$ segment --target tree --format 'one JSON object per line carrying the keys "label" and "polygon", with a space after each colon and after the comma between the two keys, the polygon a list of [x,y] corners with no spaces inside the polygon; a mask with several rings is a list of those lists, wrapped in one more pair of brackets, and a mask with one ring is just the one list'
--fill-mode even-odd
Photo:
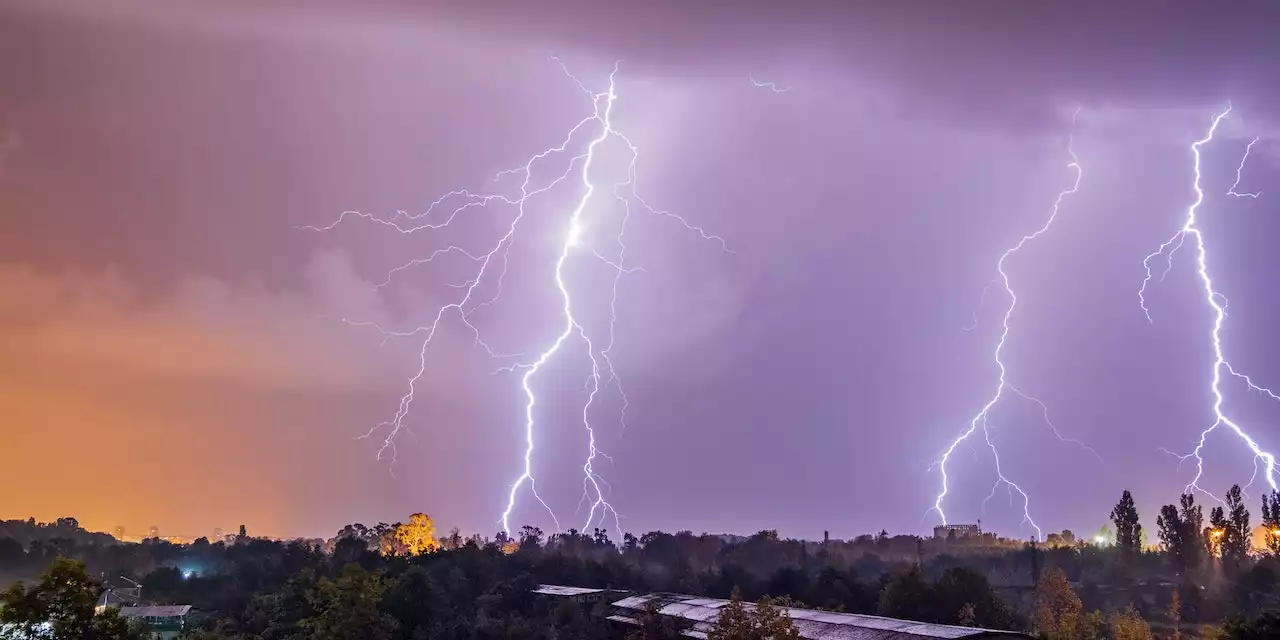
{"label": "tree", "polygon": [[405,546],[409,554],[414,555],[436,551],[440,547],[435,535],[435,528],[434,523],[426,513],[415,513],[410,516],[408,523],[398,525],[395,529],[395,538]]}
{"label": "tree", "polygon": [[933,612],[926,619],[933,622],[966,626],[976,626],[993,629],[1011,629],[1018,626],[1014,614],[997,595],[984,575],[968,567],[948,567],[935,583],[930,594],[924,600],[926,605],[932,603]]}
{"label": "tree", "polygon": [[1100,611],[1095,610],[1082,616],[1077,631],[1077,640],[1103,640],[1107,638],[1109,632],[1109,628],[1107,617]]}
{"label": "tree", "polygon": [[645,602],[645,611],[637,617],[638,625],[626,635],[626,640],[675,640],[679,637],[677,628],[671,618],[660,614],[661,606],[657,598],[653,598]]}
{"label": "tree", "polygon": [[1213,557],[1220,557],[1223,551],[1223,545],[1228,523],[1222,506],[1216,506],[1211,509],[1209,518],[1210,526],[1206,528],[1204,538],[1207,552]]}
{"label": "tree", "polygon": [[1181,600],[1179,593],[1175,590],[1172,594],[1170,604],[1167,610],[1167,615],[1172,632],[1169,637],[1169,640],[1181,640],[1181,634],[1182,623]]}
{"label": "tree", "polygon": [[748,611],[739,593],[735,588],[729,604],[722,608],[711,628],[707,633],[708,640],[800,640],[801,636],[794,626],[786,610],[767,597],[760,600],[756,605],[754,611]]}
{"label": "tree", "polygon": [[757,603],[754,618],[756,634],[754,637],[760,640],[801,640],[799,632],[794,626],[785,608],[776,604],[774,600],[766,596]]}
{"label": "tree", "polygon": [[87,576],[83,562],[58,557],[41,575],[38,583],[28,588],[21,582],[16,583],[0,594],[0,625],[12,625],[14,637],[25,638],[49,637],[41,628],[48,623],[54,639],[96,640],[142,640],[144,633],[118,616],[118,609],[109,609],[101,615],[95,615],[95,605],[104,587]]}
{"label": "tree", "polygon": [[1154,637],[1149,627],[1131,603],[1126,609],[1111,616],[1111,636],[1113,640],[1153,640]]}
{"label": "tree", "polygon": [[298,625],[311,633],[316,640],[390,640],[396,627],[395,620],[380,611],[379,607],[385,588],[384,580],[378,575],[369,573],[356,564],[347,564],[337,579],[322,578],[306,597],[316,614],[301,621]]}
{"label": "tree", "polygon": [[1227,507],[1224,532],[1222,543],[1222,553],[1224,561],[1235,569],[1239,569],[1240,565],[1246,558],[1251,546],[1251,532],[1249,524],[1250,515],[1243,502],[1242,491],[1239,485],[1235,485],[1226,493],[1225,500]]}
{"label": "tree", "polygon": [[1074,640],[1077,636],[1077,630],[1080,625],[1083,606],[1081,601],[1072,589],[1065,573],[1059,567],[1050,567],[1042,575],[1036,586],[1032,607],[1032,619],[1036,631],[1047,640]]}
{"label": "tree", "polygon": [[1229,619],[1223,627],[1219,637],[1225,640],[1271,640],[1280,636],[1280,613],[1274,612],[1269,612],[1259,617],[1251,619],[1236,618]]}
{"label": "tree", "polygon": [[1269,493],[1264,493],[1262,497],[1262,507],[1261,514],[1262,524],[1266,532],[1265,536],[1267,552],[1273,556],[1280,556],[1280,492],[1273,490]]}
{"label": "tree", "polygon": [[909,569],[893,575],[885,585],[880,594],[878,610],[878,614],[882,616],[915,620],[925,620],[932,617],[929,608],[932,603],[931,589],[918,565],[912,565]]}
{"label": "tree", "polygon": [[708,640],[753,640],[751,618],[742,600],[740,592],[735,588],[733,592],[729,603],[722,608],[711,628],[707,633]]}
{"label": "tree", "polygon": [[1194,496],[1185,493],[1180,499],[1181,510],[1173,505],[1163,506],[1157,519],[1158,534],[1161,544],[1174,561],[1175,566],[1184,579],[1199,567],[1204,547],[1202,539],[1203,515],[1200,507],[1194,503]]}
{"label": "tree", "polygon": [[1111,513],[1111,520],[1116,530],[1116,545],[1126,557],[1136,556],[1141,551],[1142,529],[1139,519],[1139,515],[1130,491],[1126,489],[1123,491],[1121,499]]}

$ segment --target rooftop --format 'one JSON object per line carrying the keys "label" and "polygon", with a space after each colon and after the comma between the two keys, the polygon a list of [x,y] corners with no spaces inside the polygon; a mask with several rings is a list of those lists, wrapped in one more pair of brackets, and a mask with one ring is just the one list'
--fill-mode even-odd
{"label": "rooftop", "polygon": [[179,617],[187,615],[192,608],[192,605],[169,605],[165,606],[152,606],[124,607],[120,608],[119,613],[120,617]]}
{"label": "rooftop", "polygon": [[[952,639],[1031,638],[1025,633],[933,624],[875,616],[832,612],[792,607],[784,607],[802,637],[813,640],[919,640],[931,638]],[[649,600],[658,599],[661,614],[682,619],[694,624],[682,634],[703,640],[722,607],[729,604],[728,600],[696,597],[678,594],[652,594],[629,597],[614,603],[615,607],[642,612]],[[634,624],[633,619],[624,614],[609,618],[616,621]],[[747,609],[753,608],[754,604],[746,603]]]}
{"label": "rooftop", "polygon": [[544,584],[540,584],[533,592],[545,595],[566,596],[576,596],[600,593],[605,592],[607,589],[577,587],[571,586]]}

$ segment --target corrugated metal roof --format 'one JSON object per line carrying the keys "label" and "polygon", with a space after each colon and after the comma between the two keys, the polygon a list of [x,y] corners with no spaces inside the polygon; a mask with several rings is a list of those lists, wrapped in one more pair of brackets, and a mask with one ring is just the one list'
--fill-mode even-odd
{"label": "corrugated metal roof", "polygon": [[[792,607],[784,607],[801,636],[813,640],[918,640],[924,638],[952,639],[973,638],[1029,638],[1029,635],[1018,632],[933,624],[875,616],[822,611]],[[676,594],[652,594],[629,597],[615,602],[613,606],[642,612],[650,600],[657,599],[660,605],[659,612],[664,615],[683,619],[694,623],[683,635],[704,638],[723,607],[729,604],[728,600],[705,598]],[[748,609],[754,608],[754,604],[746,603]]]}
{"label": "corrugated metal roof", "polygon": [[577,587],[570,586],[545,584],[541,584],[532,592],[546,595],[565,596],[575,596],[599,593],[606,591],[606,589]]}
{"label": "corrugated metal roof", "polygon": [[124,607],[120,608],[119,613],[121,617],[177,617],[187,615],[192,608],[192,605],[170,605],[166,606],[156,606]]}

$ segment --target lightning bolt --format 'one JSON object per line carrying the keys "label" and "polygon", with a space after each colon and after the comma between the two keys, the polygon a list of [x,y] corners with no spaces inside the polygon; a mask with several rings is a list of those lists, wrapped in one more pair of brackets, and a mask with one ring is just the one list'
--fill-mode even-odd
{"label": "lightning bolt", "polygon": [[[1005,268],[1008,259],[1023,249],[1025,245],[1048,232],[1056,220],[1065,197],[1077,192],[1083,175],[1081,166],[1073,148],[1074,124],[1078,109],[1072,119],[1072,132],[1068,138],[1067,152],[1070,160],[1067,166],[1074,171],[1075,177],[1071,186],[1059,193],[1044,224],[1032,233],[1025,235],[1013,246],[1003,252],[997,262],[998,280],[1010,301],[1002,317],[1002,329],[993,356],[998,372],[998,382],[995,392],[970,421],[967,428],[947,447],[935,464],[939,467],[942,481],[941,488],[930,511],[936,511],[944,525],[947,521],[943,503],[949,491],[949,479],[946,464],[958,446],[980,430],[984,440],[993,456],[997,478],[991,493],[983,502],[984,507],[1002,483],[1011,495],[1015,492],[1022,497],[1023,513],[1022,524],[1029,524],[1036,532],[1037,539],[1042,538],[1042,531],[1030,514],[1029,495],[1019,485],[1008,478],[1002,467],[999,450],[992,439],[988,415],[1008,391],[1041,406],[1047,423],[1059,439],[1085,446],[1078,441],[1064,439],[1048,417],[1048,410],[1044,403],[1014,387],[1007,381],[1007,369],[1002,356],[1010,331],[1010,321],[1016,308],[1018,299]],[[1096,455],[1096,451],[1084,446]]]}
{"label": "lightning bolt", "polygon": [[763,82],[756,80],[753,74],[749,73],[749,78],[755,88],[765,88],[775,93],[783,93],[791,91],[791,87],[779,87],[775,82]]}
{"label": "lightning bolt", "polygon": [[[613,364],[619,284],[623,275],[644,271],[643,267],[628,267],[624,235],[634,206],[660,218],[670,219],[731,253],[724,239],[688,222],[683,216],[654,208],[637,194],[638,147],[613,124],[618,65],[610,72],[606,91],[590,91],[559,59],[552,57],[564,73],[590,100],[591,112],[570,129],[559,144],[532,155],[520,167],[499,172],[492,180],[496,183],[513,176],[519,179],[518,194],[478,193],[466,189],[450,191],[435,201],[421,214],[398,213],[388,218],[355,211],[345,212],[329,225],[302,227],[317,231],[330,231],[348,218],[361,218],[405,234],[442,230],[470,210],[505,204],[515,211],[504,233],[483,251],[451,245],[391,269],[376,288],[383,288],[404,271],[453,256],[475,264],[473,275],[462,283],[449,285],[460,291],[456,299],[441,306],[429,323],[403,331],[389,330],[370,322],[340,319],[349,325],[372,328],[381,334],[384,342],[393,338],[419,337],[418,364],[393,416],[369,429],[362,437],[367,439],[382,431],[378,460],[389,451],[394,464],[396,438],[405,426],[419,384],[428,367],[428,349],[446,319],[455,318],[473,336],[473,343],[490,357],[508,361],[497,372],[521,372],[524,451],[520,470],[508,490],[500,521],[504,531],[511,533],[511,517],[524,487],[548,513],[559,532],[562,526],[555,512],[537,491],[533,467],[537,429],[536,412],[538,397],[535,382],[546,366],[570,344],[581,344],[590,360],[580,421],[588,436],[582,470],[583,495],[579,505],[589,504],[582,530],[587,531],[593,522],[605,523],[609,517],[620,534],[620,515],[607,498],[611,488],[596,469],[598,458],[610,459],[599,447],[591,416],[600,394],[612,386],[622,399],[620,419],[624,427],[629,402]],[[554,287],[561,303],[562,325],[555,337],[533,358],[496,351],[485,340],[471,316],[500,299],[511,247],[516,239],[531,199],[572,181],[578,181],[582,192],[568,213],[565,235],[554,266]],[[614,199],[622,204],[623,212],[615,239],[617,252],[611,257],[590,246],[587,236],[591,206],[599,199],[592,173],[604,144],[611,140],[621,141],[628,153],[625,179],[611,185]],[[598,342],[575,314],[575,301],[566,277],[579,257],[589,256],[613,270],[607,336]],[[544,184],[534,184],[534,166],[562,158],[565,169]],[[580,153],[570,151],[575,141],[590,130],[590,137]]]}
{"label": "lightning bolt", "polygon": [[1237,167],[1235,180],[1226,194],[1239,198],[1245,197],[1255,199],[1261,195],[1261,192],[1237,192],[1236,189],[1241,181],[1241,175],[1250,153],[1254,145],[1259,141],[1259,137],[1255,137],[1249,142],[1241,159]]}
{"label": "lightning bolt", "polygon": [[[1242,439],[1254,455],[1255,475],[1258,462],[1262,462],[1265,470],[1264,477],[1274,491],[1277,487],[1275,472],[1275,457],[1261,448],[1238,423],[1231,419],[1223,410],[1225,399],[1221,386],[1225,374],[1240,381],[1249,389],[1280,401],[1276,393],[1269,389],[1255,384],[1248,375],[1238,372],[1226,358],[1221,339],[1221,333],[1227,314],[1227,298],[1216,290],[1209,272],[1207,250],[1202,231],[1198,227],[1198,210],[1206,198],[1201,183],[1201,148],[1212,141],[1219,124],[1231,113],[1232,107],[1229,103],[1226,108],[1215,115],[1204,137],[1191,144],[1194,174],[1193,187],[1195,198],[1187,210],[1183,226],[1154,252],[1146,257],[1143,262],[1146,274],[1139,292],[1140,305],[1150,322],[1152,317],[1146,305],[1145,291],[1152,278],[1150,263],[1156,256],[1165,255],[1167,260],[1166,275],[1171,267],[1174,253],[1183,246],[1189,235],[1194,242],[1196,253],[1196,270],[1207,303],[1213,312],[1214,320],[1210,336],[1214,357],[1212,367],[1210,390],[1214,421],[1202,431],[1194,449],[1186,455],[1173,454],[1182,462],[1192,458],[1196,459],[1196,475],[1186,486],[1184,492],[1198,490],[1219,501],[1218,497],[1198,486],[1204,470],[1204,461],[1201,454],[1209,435],[1223,425]],[[1251,141],[1237,170],[1237,179],[1247,157]],[[1235,184],[1229,192],[1234,192]]]}

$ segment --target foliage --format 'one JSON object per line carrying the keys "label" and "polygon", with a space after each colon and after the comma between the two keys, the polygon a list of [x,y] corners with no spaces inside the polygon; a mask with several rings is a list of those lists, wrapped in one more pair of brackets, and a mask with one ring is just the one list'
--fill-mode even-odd
{"label": "foliage", "polygon": [[[1156,525],[1163,551],[1149,554],[1122,544],[1142,528],[1128,525],[1133,497],[1126,494],[1113,511],[1116,545],[1096,544],[1065,531],[1034,548],[989,534],[949,539],[880,534],[812,542],[783,538],[775,529],[744,536],[657,532],[623,535],[616,545],[604,530],[547,534],[533,526],[487,538],[452,533],[440,540],[425,513],[409,517],[406,524],[346,525],[329,540],[276,541],[239,535],[181,546],[156,539],[133,545],[87,533],[70,517],[48,525],[27,521],[0,522],[0,582],[33,576],[61,555],[83,560],[85,573],[137,580],[151,602],[192,604],[201,616],[191,619],[193,638],[218,639],[304,640],[355,637],[391,640],[530,638],[534,640],[617,640],[631,631],[632,640],[666,638],[679,631],[655,611],[636,615],[641,625],[628,631],[579,605],[538,599],[530,590],[539,583],[618,588],[641,593],[670,592],[725,598],[738,591],[746,617],[756,621],[762,608],[748,604],[768,596],[791,599],[799,606],[998,629],[1035,629],[1048,638],[1110,639],[1121,633],[1141,635],[1140,626],[1122,610],[1132,602],[1143,608],[1132,613],[1161,619],[1161,637],[1194,636],[1201,625],[1237,615],[1230,628],[1244,628],[1280,605],[1280,558],[1248,556],[1248,512],[1234,498],[1207,518],[1190,494],[1161,509]],[[7,616],[34,609],[33,587],[21,587]],[[1209,562],[1205,549],[1216,540],[1230,562]],[[996,594],[1008,594],[1027,609],[1019,611]],[[1169,603],[1176,594],[1177,606],[1164,613],[1156,603]],[[1276,517],[1268,495],[1266,518]]]}
{"label": "foliage", "polygon": [[370,574],[357,564],[347,564],[337,579],[322,578],[307,596],[308,603],[316,614],[300,621],[300,626],[318,640],[388,640],[396,626],[395,620],[378,609],[385,589],[385,582],[379,575]]}
{"label": "foliage", "polygon": [[1271,612],[1252,619],[1247,619],[1238,617],[1230,619],[1224,624],[1218,637],[1224,640],[1271,640],[1280,636],[1280,612]]}
{"label": "foliage", "polygon": [[1271,492],[1262,494],[1261,523],[1265,529],[1266,551],[1273,556],[1280,555],[1280,492],[1273,490]]}
{"label": "foliage", "polygon": [[638,625],[626,635],[626,640],[675,640],[680,637],[673,619],[660,614],[661,604],[655,599],[651,599],[645,603],[645,611],[637,617]]}
{"label": "foliage", "polygon": [[1174,591],[1172,594],[1170,603],[1166,612],[1169,625],[1172,629],[1168,640],[1181,640],[1182,621],[1181,598],[1178,592]]}
{"label": "foliage", "polygon": [[1081,624],[1083,604],[1070,585],[1064,572],[1056,567],[1051,567],[1043,573],[1039,582],[1036,586],[1032,609],[1032,618],[1035,629],[1040,635],[1048,640],[1068,640],[1076,638]]}
{"label": "foliage", "polygon": [[12,625],[12,635],[21,638],[51,638],[55,640],[140,640],[144,637],[141,630],[130,625],[128,621],[120,617],[117,609],[109,609],[101,615],[95,615],[96,600],[102,592],[102,586],[86,575],[83,563],[60,557],[41,575],[40,581],[28,588],[20,582],[13,585],[0,594],[0,625]]}
{"label": "foliage", "polygon": [[1191,576],[1198,571],[1201,566],[1204,553],[1203,514],[1201,506],[1196,505],[1192,494],[1183,494],[1180,498],[1180,506],[1168,505],[1163,506],[1157,519],[1158,533],[1162,548],[1169,554],[1179,572],[1184,578]]}
{"label": "foliage", "polygon": [[1151,630],[1147,624],[1131,604],[1123,610],[1111,615],[1111,636],[1113,640],[1154,640]]}
{"label": "foliage", "polygon": [[425,513],[416,513],[411,515],[408,523],[400,524],[395,527],[395,538],[403,544],[409,554],[416,555],[435,551],[440,547],[435,535],[435,525],[431,518]]}
{"label": "foliage", "polygon": [[785,610],[767,597],[761,599],[752,610],[748,610],[739,593],[734,591],[729,604],[722,608],[720,613],[707,634],[708,640],[799,640],[801,636],[795,628]]}
{"label": "foliage", "polygon": [[1221,550],[1224,563],[1237,570],[1240,568],[1250,550],[1251,544],[1251,529],[1249,525],[1250,515],[1244,504],[1241,487],[1234,484],[1225,497],[1227,508],[1224,533]]}
{"label": "foliage", "polygon": [[1122,492],[1122,497],[1111,513],[1111,520],[1115,527],[1115,545],[1124,554],[1130,556],[1136,555],[1142,551],[1142,528],[1134,500],[1128,489]]}

